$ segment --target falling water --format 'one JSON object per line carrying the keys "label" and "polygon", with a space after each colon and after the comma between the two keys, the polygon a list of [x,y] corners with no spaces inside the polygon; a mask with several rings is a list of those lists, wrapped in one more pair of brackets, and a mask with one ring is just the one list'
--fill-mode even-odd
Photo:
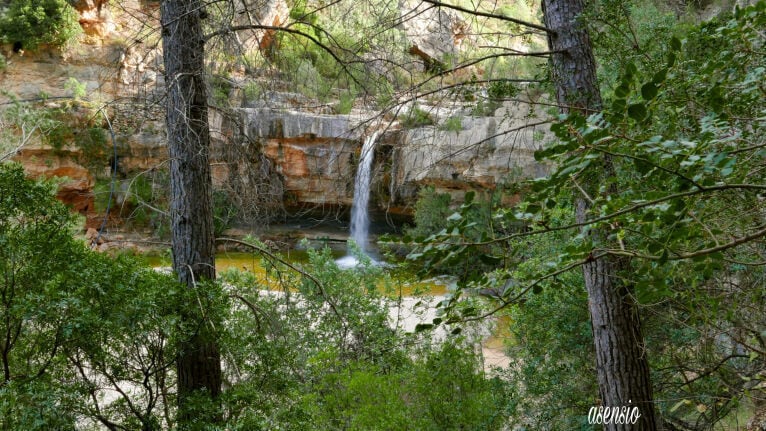
{"label": "falling water", "polygon": [[369,202],[372,164],[374,157],[374,147],[379,132],[374,132],[364,140],[360,156],[360,159],[355,178],[354,195],[351,216],[350,232],[352,238],[364,253],[368,251],[368,238],[370,222],[369,220],[368,205]]}
{"label": "falling water", "polygon": [[[368,239],[370,222],[369,217],[368,208],[372,170],[372,164],[374,156],[374,146],[379,133],[375,132],[366,137],[361,150],[360,159],[355,178],[353,204],[352,203],[350,230],[351,237],[364,254],[368,254]],[[338,265],[345,267],[353,267],[358,263],[353,256],[347,256],[338,260]]]}

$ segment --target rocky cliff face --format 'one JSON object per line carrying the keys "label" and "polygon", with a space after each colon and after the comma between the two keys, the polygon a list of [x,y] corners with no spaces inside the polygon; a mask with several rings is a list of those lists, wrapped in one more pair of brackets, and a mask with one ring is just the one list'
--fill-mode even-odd
{"label": "rocky cliff face", "polygon": [[[139,173],[161,170],[166,161],[161,53],[154,26],[158,12],[156,2],[125,0],[116,5],[97,0],[83,0],[76,3],[86,35],[78,46],[65,52],[46,50],[22,55],[2,46],[9,63],[0,76],[0,86],[23,100],[37,100],[43,93],[53,101],[73,95],[66,85],[72,77],[85,87],[87,100],[104,128],[111,126],[115,139],[104,142],[102,164],[86,167],[78,161],[86,150],[68,144],[57,150],[39,143],[24,148],[14,156],[32,176],[67,177],[60,190],[60,197],[82,213],[93,212],[95,178],[109,179],[111,172],[113,143],[118,154],[118,178],[130,178]],[[348,207],[353,199],[354,175],[363,138],[370,132],[376,112],[357,112],[353,115],[326,115],[297,109],[286,96],[283,103],[211,111],[213,175],[217,188],[226,190],[243,206],[250,202],[256,218],[259,207]],[[535,164],[530,154],[539,143],[542,130],[511,131],[526,122],[527,105],[506,106],[485,117],[473,117],[460,105],[444,110],[423,105],[419,109],[431,110],[436,125],[404,129],[388,117],[376,127],[383,129],[376,151],[372,201],[378,208],[408,212],[420,187],[428,185],[458,196],[470,188],[492,188],[515,172],[537,176],[543,169]],[[278,24],[285,19],[284,3],[272,2],[274,10],[265,16],[251,16],[255,23]],[[451,35],[445,49],[456,46],[458,20],[439,31]],[[260,39],[240,41],[245,44],[262,43],[269,32],[260,32]],[[429,50],[439,50],[425,39],[419,42]]]}
{"label": "rocky cliff face", "polygon": [[[36,103],[40,110],[59,109],[71,100],[73,83],[82,87],[85,93],[84,97],[93,108],[88,115],[99,118],[94,122],[113,125],[120,161],[120,171],[125,174],[155,164],[164,158],[163,114],[156,104],[162,88],[160,65],[156,59],[156,46],[127,39],[125,35],[146,33],[151,20],[146,18],[156,16],[156,8],[146,7],[140,0],[124,0],[116,8],[101,0],[79,0],[73,4],[81,16],[80,23],[85,33],[77,46],[63,50],[42,47],[34,52],[14,52],[11,46],[0,46],[0,50],[7,60],[6,68],[0,72],[0,87],[22,101]],[[97,151],[111,154],[111,139],[105,148],[79,148],[73,144],[75,138],[68,136],[56,149],[44,144],[38,139],[18,151],[12,159],[23,164],[30,176],[62,177],[59,195],[61,199],[83,214],[94,212],[94,178],[109,176],[111,157],[106,157],[101,166],[83,166],[81,159],[90,157],[89,151]],[[0,102],[8,106],[9,98],[0,94]],[[74,134],[86,131],[75,127]],[[72,117],[80,115],[72,111]]]}
{"label": "rocky cliff face", "polygon": [[[494,115],[482,117],[458,116],[453,109],[441,117],[434,111],[437,125],[404,129],[397,123],[378,127],[382,132],[376,149],[373,173],[373,202],[379,208],[409,213],[420,188],[428,185],[440,192],[448,192],[459,202],[464,192],[473,189],[492,189],[505,181],[539,176],[545,174],[545,167],[534,161],[533,153],[545,139],[548,128],[529,126],[529,104],[513,103],[498,109]],[[239,109],[246,136],[262,143],[266,156],[273,161],[277,172],[282,176],[286,194],[293,204],[349,206],[353,199],[355,171],[364,137],[372,131],[370,118],[363,116],[329,115],[265,108]]]}

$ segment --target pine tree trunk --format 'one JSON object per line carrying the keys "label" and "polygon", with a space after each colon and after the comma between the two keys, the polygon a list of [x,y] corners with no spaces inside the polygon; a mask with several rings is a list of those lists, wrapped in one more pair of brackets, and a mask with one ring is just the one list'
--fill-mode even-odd
{"label": "pine tree trunk", "polygon": [[[624,284],[617,273],[626,263],[606,257],[588,262],[583,266],[585,285],[588,294],[596,356],[596,362],[601,404],[606,407],[638,406],[641,416],[636,424],[604,424],[604,430],[658,430],[659,426],[653,403],[650,375],[637,307],[631,287]],[[552,75],[557,91],[557,100],[564,112],[579,111],[586,114],[600,110],[602,103],[596,75],[595,61],[587,31],[577,20],[584,7],[584,0],[543,0],[544,22],[556,34],[549,34],[549,49],[555,52],[551,57]],[[582,179],[584,189],[590,193],[597,193],[601,181],[610,175],[613,170],[610,161],[606,160],[602,176]],[[591,209],[588,202],[582,195],[576,199],[576,216],[578,222],[585,222],[591,215]],[[593,229],[590,233],[595,244],[603,243],[607,235],[598,229]]]}
{"label": "pine tree trunk", "polygon": [[[166,116],[170,165],[171,200],[170,204],[173,268],[182,283],[195,291],[195,296],[204,300],[205,296],[200,290],[206,288],[199,282],[215,278],[214,254],[215,250],[212,205],[212,183],[209,159],[210,144],[206,90],[204,74],[204,42],[200,14],[201,0],[162,0],[161,7],[163,50],[167,96],[167,111]],[[185,408],[190,395],[194,393],[210,400],[215,400],[221,392],[221,367],[217,339],[207,323],[198,323],[206,317],[198,304],[193,304],[185,315],[188,320],[199,328],[196,334],[188,340],[181,343],[177,365],[179,405],[179,423],[183,429],[184,422],[208,422],[216,420],[216,415],[203,408]]]}

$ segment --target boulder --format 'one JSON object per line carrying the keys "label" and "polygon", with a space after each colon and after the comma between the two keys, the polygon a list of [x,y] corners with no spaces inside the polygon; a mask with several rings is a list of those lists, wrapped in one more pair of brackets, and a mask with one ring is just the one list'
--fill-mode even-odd
{"label": "boulder", "polygon": [[94,228],[91,227],[87,229],[85,236],[87,244],[93,244],[95,241],[98,245],[104,241],[101,239],[99,239],[98,231]]}
{"label": "boulder", "polygon": [[69,3],[80,13],[79,22],[85,33],[92,36],[96,36],[102,38],[107,36],[114,31],[115,27],[110,14],[108,7],[105,7],[109,0],[77,0]]}
{"label": "boulder", "polygon": [[51,178],[56,177],[61,179],[57,194],[57,198],[79,213],[85,215],[95,210],[94,196],[93,189],[95,182],[94,178],[87,169],[76,162],[76,152],[55,152],[43,146],[33,146],[21,149],[13,159],[23,165],[27,175],[32,178]]}
{"label": "boulder", "polygon": [[[235,15],[232,21],[234,26],[258,26],[279,27],[288,22],[290,8],[285,0],[235,0]],[[259,50],[267,56],[271,55],[277,31],[273,29],[251,29],[235,32],[241,49],[245,52]]]}
{"label": "boulder", "polygon": [[[399,5],[403,29],[410,44],[409,50],[410,54],[420,57],[426,70],[442,64],[449,59],[456,59],[458,51],[468,35],[470,30],[468,24],[454,11],[444,8],[437,7],[419,0],[400,0]],[[450,68],[452,64],[446,64]]]}

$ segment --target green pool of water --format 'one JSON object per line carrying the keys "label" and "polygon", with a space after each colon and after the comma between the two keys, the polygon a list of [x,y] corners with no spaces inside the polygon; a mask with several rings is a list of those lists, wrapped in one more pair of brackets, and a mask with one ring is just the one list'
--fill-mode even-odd
{"label": "green pool of water", "polygon": [[[399,268],[393,266],[385,269],[394,281],[395,296],[442,295],[448,293],[449,279],[439,279],[417,280],[413,274],[405,272]],[[259,255],[245,252],[225,252],[216,255],[216,270],[220,272],[230,269],[244,270],[255,274],[265,287],[274,286],[274,289],[280,289],[279,285],[270,279]],[[288,252],[278,253],[281,258],[293,264],[305,264],[309,261],[308,253],[303,250],[293,250]],[[171,257],[164,255],[146,255],[141,258],[151,267],[172,267]],[[345,253],[341,251],[332,251],[335,259],[342,257]],[[383,289],[382,279],[379,286]]]}

